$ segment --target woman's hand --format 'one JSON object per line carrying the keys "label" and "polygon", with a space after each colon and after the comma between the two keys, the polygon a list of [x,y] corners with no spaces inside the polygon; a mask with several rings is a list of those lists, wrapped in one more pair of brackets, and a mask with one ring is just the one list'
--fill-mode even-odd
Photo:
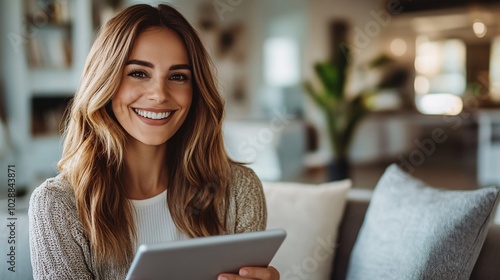
{"label": "woman's hand", "polygon": [[266,268],[260,267],[244,267],[239,270],[239,274],[227,274],[225,273],[218,276],[217,280],[247,280],[251,279],[256,280],[254,279],[263,280],[279,280],[280,278],[279,273],[274,267],[270,266]]}

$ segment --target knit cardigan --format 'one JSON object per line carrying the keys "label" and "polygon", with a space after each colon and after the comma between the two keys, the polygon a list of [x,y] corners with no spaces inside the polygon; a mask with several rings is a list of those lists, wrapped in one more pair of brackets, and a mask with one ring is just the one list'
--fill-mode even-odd
{"label": "knit cardigan", "polygon": [[[34,279],[124,279],[131,264],[115,265],[111,263],[97,263],[91,248],[88,236],[78,216],[74,194],[71,185],[59,175],[47,180],[34,190],[30,200],[29,213],[29,230],[31,258]],[[265,230],[267,216],[265,200],[261,183],[255,174],[251,169],[232,163],[231,170],[231,180],[229,194],[229,204],[224,218],[228,234],[252,231]]]}

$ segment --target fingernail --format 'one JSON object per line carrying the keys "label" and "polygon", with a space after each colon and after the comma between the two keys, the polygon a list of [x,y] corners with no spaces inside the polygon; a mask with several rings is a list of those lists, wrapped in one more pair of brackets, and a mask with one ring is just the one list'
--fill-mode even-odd
{"label": "fingernail", "polygon": [[227,280],[229,279],[225,276],[220,276],[219,275],[218,280]]}
{"label": "fingernail", "polygon": [[249,273],[248,270],[244,269],[241,269],[240,272],[240,276],[248,276]]}

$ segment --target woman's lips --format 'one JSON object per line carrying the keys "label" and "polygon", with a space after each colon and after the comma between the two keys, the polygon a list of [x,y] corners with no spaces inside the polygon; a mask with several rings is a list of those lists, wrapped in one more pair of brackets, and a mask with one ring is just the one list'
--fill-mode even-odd
{"label": "woman's lips", "polygon": [[166,124],[171,118],[171,117],[175,112],[175,110],[169,110],[147,109],[143,109],[133,108],[133,111],[138,115],[140,120],[149,125],[155,125],[157,126]]}

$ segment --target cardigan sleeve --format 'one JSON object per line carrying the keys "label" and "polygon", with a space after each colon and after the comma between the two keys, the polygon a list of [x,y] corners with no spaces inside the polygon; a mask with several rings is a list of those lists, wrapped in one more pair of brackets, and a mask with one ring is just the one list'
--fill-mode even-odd
{"label": "cardigan sleeve", "polygon": [[254,171],[249,168],[239,165],[233,167],[233,195],[235,208],[234,215],[234,233],[238,233],[252,231],[260,231],[265,230],[267,219],[267,212],[264,194],[261,182],[254,172]]}
{"label": "cardigan sleeve", "polygon": [[66,190],[55,180],[49,179],[34,191],[30,199],[29,216],[29,233],[31,257],[34,279],[95,279],[91,272],[90,255],[90,248],[83,228],[77,217],[76,207],[73,200],[71,199],[70,190]]}

